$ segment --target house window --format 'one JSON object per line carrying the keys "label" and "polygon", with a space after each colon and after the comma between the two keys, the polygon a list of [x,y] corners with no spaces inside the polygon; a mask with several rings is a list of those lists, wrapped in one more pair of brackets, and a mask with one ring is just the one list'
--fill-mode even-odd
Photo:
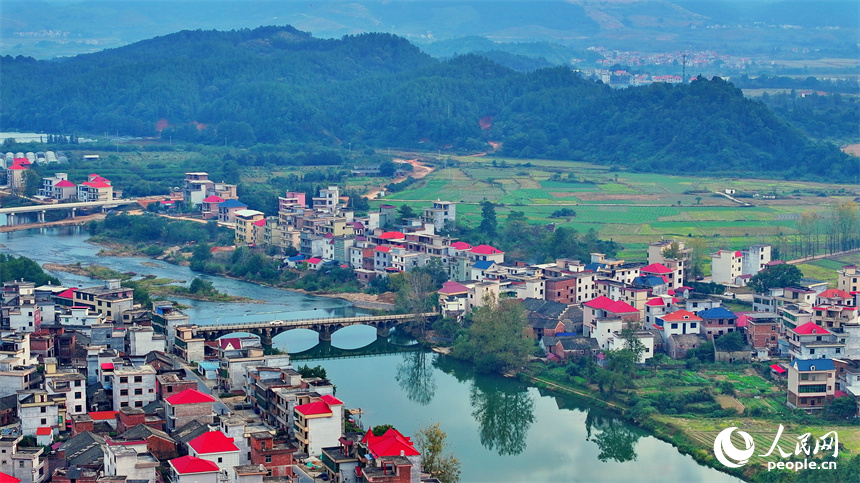
{"label": "house window", "polygon": [[120,390],[120,396],[128,396],[128,391],[127,389],[124,389]]}
{"label": "house window", "polygon": [[126,383],[128,382],[128,378],[124,376],[122,377],[120,377],[120,383]]}
{"label": "house window", "polygon": [[82,412],[82,406],[80,405],[76,405],[75,408],[75,412],[79,413]]}
{"label": "house window", "polygon": [[47,424],[46,420],[47,422],[46,418],[41,418],[40,423],[41,425],[45,425]]}
{"label": "house window", "polygon": [[24,468],[24,464],[25,465],[24,461],[19,461],[19,468]]}
{"label": "house window", "polygon": [[82,393],[80,392],[75,392],[74,397],[76,399],[80,399],[82,395]]}
{"label": "house window", "polygon": [[46,413],[47,411],[46,407],[44,406],[43,405],[40,409],[41,414],[42,413]]}
{"label": "house window", "polygon": [[218,457],[217,460],[218,463],[222,463],[223,462],[223,458],[222,457]]}
{"label": "house window", "polygon": [[671,326],[672,329],[676,329],[678,328],[678,324],[676,323],[672,323]]}
{"label": "house window", "polygon": [[135,401],[135,402],[134,406],[138,408],[143,407],[143,401]]}
{"label": "house window", "polygon": [[265,462],[267,463],[271,463],[272,461],[272,457],[271,455],[267,455],[265,458]]}
{"label": "house window", "polygon": [[141,388],[138,388],[134,389],[134,394],[137,395],[142,395],[143,393],[143,389]]}
{"label": "house window", "polygon": [[134,381],[135,383],[139,383],[142,382],[142,376],[134,376]]}
{"label": "house window", "polygon": [[81,380],[76,380],[74,385],[76,386],[74,387],[80,387],[81,385]]}

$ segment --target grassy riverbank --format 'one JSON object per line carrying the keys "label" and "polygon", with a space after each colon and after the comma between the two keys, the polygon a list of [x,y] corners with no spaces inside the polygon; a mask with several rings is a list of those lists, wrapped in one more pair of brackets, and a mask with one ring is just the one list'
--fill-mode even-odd
{"label": "grassy riverbank", "polygon": [[196,300],[227,303],[247,303],[256,301],[250,298],[234,296],[220,292],[211,287],[211,283],[205,282],[197,279],[188,287],[175,285],[184,281],[162,278],[158,278],[152,275],[146,275],[138,280],[131,280],[136,274],[124,273],[99,265],[68,264],[66,265],[45,263],[42,268],[51,271],[60,271],[102,280],[113,279],[121,279],[127,285],[131,285],[136,291],[145,291],[149,296],[168,297],[173,296]]}
{"label": "grassy riverbank", "polygon": [[[600,387],[591,381],[587,370],[533,363],[521,377],[540,388],[580,398],[603,408],[612,410],[690,455],[700,463],[749,481],[778,482],[811,481],[808,474],[788,471],[768,471],[766,464],[772,462],[802,460],[806,455],[794,456],[798,437],[810,433],[810,449],[814,448],[815,440],[834,430],[839,437],[838,465],[853,467],[860,464],[860,431],[852,420],[823,415],[808,415],[802,411],[792,410],[785,405],[785,390],[783,382],[770,380],[754,370],[745,370],[738,366],[722,364],[704,364],[690,370],[685,365],[638,369],[626,386],[613,392],[601,392]],[[755,442],[756,452],[750,463],[741,469],[729,469],[717,461],[713,454],[714,440],[721,431],[734,426],[750,434]],[[767,452],[777,435],[780,425],[784,427],[779,446],[793,456],[781,459],[777,450],[767,458],[757,456]],[[842,481],[842,470],[829,476],[827,481]],[[819,453],[817,457],[832,455],[832,451]],[[743,447],[739,440],[735,446]]]}

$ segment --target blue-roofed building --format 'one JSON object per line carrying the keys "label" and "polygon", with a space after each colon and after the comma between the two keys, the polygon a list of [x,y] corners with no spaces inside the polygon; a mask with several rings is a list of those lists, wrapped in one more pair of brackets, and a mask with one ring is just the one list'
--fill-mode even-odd
{"label": "blue-roofed building", "polygon": [[235,224],[235,212],[240,210],[247,209],[247,205],[235,199],[230,199],[218,204],[218,221],[224,223]]}
{"label": "blue-roofed building", "polygon": [[715,307],[710,309],[699,311],[696,315],[702,319],[702,333],[709,339],[715,339],[721,336],[737,330],[737,321],[738,317],[732,312],[722,307]]}
{"label": "blue-roofed building", "polygon": [[788,380],[787,403],[790,407],[808,410],[820,410],[828,402],[835,398],[837,380],[835,362],[831,359],[822,358],[820,359],[796,359],[788,366]]}
{"label": "blue-roofed building", "polygon": [[494,262],[489,260],[482,260],[480,261],[475,261],[472,266],[471,271],[471,275],[470,279],[473,280],[480,281],[485,279],[487,271],[494,265]]}

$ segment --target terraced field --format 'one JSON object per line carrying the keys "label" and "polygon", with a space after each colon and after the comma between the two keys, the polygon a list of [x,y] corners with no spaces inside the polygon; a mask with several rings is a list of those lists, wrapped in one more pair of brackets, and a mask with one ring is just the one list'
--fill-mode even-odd
{"label": "terraced field", "polygon": [[[626,245],[625,254],[632,259],[643,259],[646,244],[662,237],[706,236],[713,249],[735,249],[754,243],[769,242],[779,235],[790,236],[796,233],[799,214],[805,211],[826,212],[831,205],[855,198],[855,186],[742,178],[732,179],[634,173],[618,171],[605,166],[563,161],[505,159],[497,157],[460,157],[458,167],[441,165],[430,176],[401,192],[388,195],[381,202],[397,204],[406,203],[419,208],[436,199],[458,202],[457,210],[460,219],[472,224],[480,223],[480,210],[477,206],[484,198],[498,204],[497,215],[501,223],[511,210],[523,211],[532,223],[552,223],[585,231],[593,228],[604,238],[611,238]],[[574,218],[554,218],[550,215],[560,207],[570,207],[577,212]],[[736,190],[735,197],[753,206],[742,207],[722,194],[726,190]],[[777,196],[763,200],[762,196]]]}

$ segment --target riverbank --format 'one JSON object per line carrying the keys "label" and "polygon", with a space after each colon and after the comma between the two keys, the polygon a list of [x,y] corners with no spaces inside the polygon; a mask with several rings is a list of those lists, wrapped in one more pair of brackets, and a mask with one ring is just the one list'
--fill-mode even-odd
{"label": "riverbank", "polygon": [[[839,464],[848,464],[852,456],[860,454],[860,432],[848,420],[830,421],[788,409],[785,405],[784,394],[777,400],[752,396],[753,401],[774,401],[770,403],[762,402],[760,408],[778,405],[785,409],[767,417],[751,416],[749,409],[737,415],[719,417],[709,416],[702,403],[694,403],[680,413],[673,408],[659,411],[652,407],[645,408],[649,394],[659,395],[660,399],[677,399],[684,394],[685,386],[668,383],[669,378],[649,381],[648,374],[639,374],[626,390],[602,394],[598,387],[579,376],[565,375],[565,369],[542,364],[530,366],[528,371],[521,373],[520,378],[540,389],[572,396],[615,413],[661,440],[671,444],[681,453],[691,455],[698,463],[748,481],[765,481],[768,462],[791,461],[777,454],[761,457],[765,450],[756,453],[755,463],[740,469],[726,468],[713,455],[714,442],[720,432],[728,428],[737,427],[751,435],[757,448],[770,448],[782,426],[783,430],[780,439],[782,446],[791,453],[795,442],[809,432],[814,440],[834,431],[839,435]],[[691,372],[696,376],[707,379],[715,385],[725,381],[721,365],[713,364]],[[691,392],[712,392],[709,386],[696,385]],[[737,392],[731,398],[746,401],[745,393]],[[738,371],[736,367],[734,372],[748,379],[751,375],[746,371]],[[778,480],[789,483],[792,478]],[[682,375],[691,371],[679,370]],[[832,456],[832,451],[822,456]],[[668,373],[673,369],[664,369]]]}
{"label": "riverbank", "polygon": [[80,226],[88,224],[90,222],[104,219],[106,215],[101,213],[97,214],[82,216],[55,221],[39,223],[31,223],[0,226],[0,233],[4,233],[18,231],[40,228],[67,226]]}
{"label": "riverbank", "polygon": [[[250,298],[235,296],[212,290],[213,289],[195,292],[187,287],[174,285],[185,281],[162,278],[158,278],[153,275],[144,275],[142,279],[133,281],[134,288],[144,290],[152,296],[167,297],[172,296],[201,301],[225,303],[263,303]],[[64,272],[86,277],[104,280],[115,278],[122,279],[128,283],[131,277],[139,274],[123,273],[100,265],[64,264],[46,263],[42,266],[45,271]]]}

